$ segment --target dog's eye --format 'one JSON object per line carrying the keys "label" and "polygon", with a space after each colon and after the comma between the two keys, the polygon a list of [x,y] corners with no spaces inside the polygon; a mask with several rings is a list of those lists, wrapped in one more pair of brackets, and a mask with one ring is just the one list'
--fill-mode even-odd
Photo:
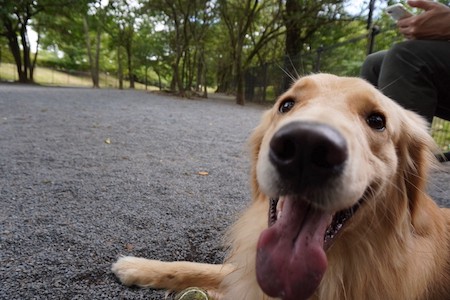
{"label": "dog's eye", "polygon": [[372,114],[368,116],[366,120],[368,125],[372,128],[379,131],[384,131],[385,129],[386,123],[384,115],[383,115],[380,113],[372,113]]}
{"label": "dog's eye", "polygon": [[295,101],[292,99],[287,99],[283,101],[279,107],[279,112],[282,113],[286,113],[291,110],[294,106],[295,105]]}

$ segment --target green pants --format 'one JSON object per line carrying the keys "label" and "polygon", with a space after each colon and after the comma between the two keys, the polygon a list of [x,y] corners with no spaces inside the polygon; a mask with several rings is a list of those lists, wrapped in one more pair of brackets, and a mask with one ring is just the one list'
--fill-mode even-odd
{"label": "green pants", "polygon": [[383,93],[403,106],[420,114],[425,117],[431,122],[434,115],[445,119],[450,120],[450,41],[424,40],[411,40],[396,44],[390,50],[377,52],[368,56],[361,69],[361,77],[367,80],[380,89]]}

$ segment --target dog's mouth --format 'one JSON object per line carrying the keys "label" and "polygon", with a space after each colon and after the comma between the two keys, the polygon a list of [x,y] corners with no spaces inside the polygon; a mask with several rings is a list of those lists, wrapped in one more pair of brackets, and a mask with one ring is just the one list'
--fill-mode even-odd
{"label": "dog's mouth", "polygon": [[[347,209],[342,210],[335,213],[332,217],[331,223],[327,227],[324,237],[324,246],[325,252],[329,248],[337,235],[344,226],[347,221],[354,215],[360,206],[362,201],[358,201],[355,205]],[[271,198],[270,201],[269,215],[269,219],[268,223],[270,227],[275,224],[278,219],[281,218],[284,204],[285,198]]]}
{"label": "dog's mouth", "polygon": [[327,260],[325,252],[329,249],[335,239],[360,206],[361,200],[352,207],[335,213],[326,212],[316,208],[306,199],[299,196],[283,196],[270,201],[269,218],[269,228],[262,232],[258,244],[256,269],[258,282],[265,293],[272,297],[279,297],[285,300],[295,300],[308,299],[318,287],[327,267]]}

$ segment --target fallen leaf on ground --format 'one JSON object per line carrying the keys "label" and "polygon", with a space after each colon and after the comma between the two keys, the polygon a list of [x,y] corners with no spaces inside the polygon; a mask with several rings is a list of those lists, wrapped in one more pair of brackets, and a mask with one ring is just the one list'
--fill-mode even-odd
{"label": "fallen leaf on ground", "polygon": [[111,139],[110,138],[106,138],[104,142],[107,144],[111,144]]}
{"label": "fallen leaf on ground", "polygon": [[128,251],[132,251],[134,249],[134,245],[129,243],[128,242],[125,246],[125,249]]}

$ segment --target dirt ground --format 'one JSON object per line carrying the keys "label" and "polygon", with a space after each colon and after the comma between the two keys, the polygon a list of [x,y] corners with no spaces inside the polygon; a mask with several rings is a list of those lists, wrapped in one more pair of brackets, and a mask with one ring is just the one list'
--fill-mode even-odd
{"label": "dirt ground", "polygon": [[[0,88],[0,299],[162,299],[163,293],[159,291],[123,287],[110,272],[110,265],[121,254],[168,260],[193,260],[201,262],[218,263],[223,259],[224,250],[221,246],[221,236],[249,201],[247,138],[258,122],[264,108],[254,105],[240,107],[225,99],[189,100],[136,91],[101,90],[74,88],[53,88],[4,84]],[[445,163],[441,171],[434,171],[429,191],[441,205],[450,207],[450,163]]]}

